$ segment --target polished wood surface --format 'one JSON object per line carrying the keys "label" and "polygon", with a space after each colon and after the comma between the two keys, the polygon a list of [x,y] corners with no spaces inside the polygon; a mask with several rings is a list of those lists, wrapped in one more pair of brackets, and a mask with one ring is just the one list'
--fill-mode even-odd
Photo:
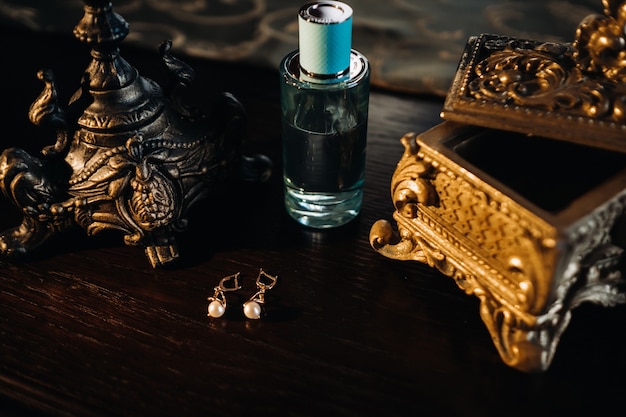
{"label": "polished wood surface", "polygon": [[[440,122],[441,98],[409,96],[374,90],[371,94],[365,198],[362,215],[351,225],[325,233],[306,230],[288,218],[282,206],[278,80],[277,72],[181,57],[196,69],[195,97],[200,103],[219,91],[230,91],[240,99],[248,111],[247,152],[263,152],[275,161],[275,171],[268,183],[226,186],[191,210],[189,230],[179,235],[181,262],[167,269],[152,269],[140,248],[124,246],[119,234],[86,237],[82,229],[56,235],[26,259],[0,259],[0,415],[13,416],[366,416],[552,416],[603,415],[623,408],[626,368],[626,307],[583,306],[576,310],[548,372],[527,375],[503,365],[478,314],[478,300],[463,293],[451,280],[423,264],[385,259],[368,246],[369,227],[378,219],[391,219],[390,177],[403,150],[399,137],[410,131],[421,132]],[[42,88],[35,75],[40,68],[53,68],[64,100],[72,94],[89,59],[88,53],[74,38],[15,32],[4,28],[0,85],[3,103],[1,147],[19,146],[34,154],[45,144],[53,143],[52,134],[29,124],[27,109]],[[260,267],[279,276],[279,283],[267,296],[268,317],[259,321],[244,320],[240,305],[255,292],[254,282]],[[228,295],[228,311],[220,320],[206,317],[207,298],[223,275],[242,272],[243,290]],[[164,83],[158,52],[123,47],[122,55],[144,75]],[[4,199],[0,203],[0,227],[14,226],[20,217]]]}

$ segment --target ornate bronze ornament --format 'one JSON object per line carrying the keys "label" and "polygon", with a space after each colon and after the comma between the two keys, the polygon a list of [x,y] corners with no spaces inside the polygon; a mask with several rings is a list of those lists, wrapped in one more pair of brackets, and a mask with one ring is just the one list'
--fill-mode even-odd
{"label": "ornate bronze ornament", "polygon": [[378,220],[370,230],[370,243],[375,250],[391,259],[420,261],[453,278],[462,290],[479,298],[481,316],[504,363],[521,371],[536,372],[549,368],[561,336],[570,321],[572,309],[586,301],[609,307],[626,301],[623,252],[626,247],[626,118],[624,114],[626,61],[626,2],[604,2],[606,15],[588,17],[580,24],[573,44],[555,44],[488,35],[470,38],[441,115],[447,120],[420,135],[409,133],[402,138],[405,149],[392,178],[391,188],[397,232],[387,220]]}
{"label": "ornate bronze ornament", "polygon": [[[153,268],[169,263],[179,258],[175,235],[187,226],[186,214],[190,206],[207,195],[216,184],[240,170],[247,172],[252,181],[266,178],[270,162],[261,156],[259,162],[242,156],[239,151],[246,112],[235,97],[226,93],[217,98],[213,114],[207,115],[185,104],[182,93],[191,85],[194,74],[191,68],[171,55],[169,40],[160,46],[161,58],[172,83],[165,92],[157,83],[140,75],[120,54],[119,45],[130,31],[127,22],[113,10],[110,1],[84,0],[84,16],[74,29],[75,38],[91,47],[91,59],[80,86],[65,109],[58,101],[54,73],[48,69],[38,72],[45,88],[30,108],[29,117],[33,123],[56,130],[56,143],[43,149],[40,159],[16,148],[5,149],[0,158],[0,186],[5,196],[22,211],[24,217],[20,226],[0,233],[0,253],[5,256],[22,255],[42,244],[52,234],[78,224],[91,236],[107,229],[122,231],[126,245],[142,245]],[[245,162],[262,167],[256,173],[244,167]]]}
{"label": "ornate bronze ornament", "polygon": [[576,40],[571,44],[562,44],[518,39],[485,34],[469,39],[454,80],[445,102],[442,117],[449,120],[559,139],[626,153],[626,38],[623,31],[626,26],[626,7],[623,2],[604,0],[606,16],[592,15],[582,21],[576,31]]}

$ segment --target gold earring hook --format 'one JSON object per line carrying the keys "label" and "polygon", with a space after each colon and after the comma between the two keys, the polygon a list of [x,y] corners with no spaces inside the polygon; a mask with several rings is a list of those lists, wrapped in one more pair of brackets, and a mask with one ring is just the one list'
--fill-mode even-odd
{"label": "gold earring hook", "polygon": [[[238,290],[242,288],[238,280],[241,272],[237,272],[237,273],[227,276],[221,279],[218,285],[215,289],[217,292],[217,290],[225,292],[228,291],[234,291]],[[227,286],[226,283],[230,281],[231,279],[233,282],[232,287]]]}
{"label": "gold earring hook", "polygon": [[278,279],[278,275],[271,275],[266,272],[261,268],[260,268],[258,276],[256,282],[257,287],[262,291],[272,289],[276,284]]}

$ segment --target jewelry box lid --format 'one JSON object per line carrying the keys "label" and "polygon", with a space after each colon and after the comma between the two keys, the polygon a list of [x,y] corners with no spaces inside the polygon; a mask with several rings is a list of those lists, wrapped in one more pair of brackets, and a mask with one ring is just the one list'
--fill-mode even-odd
{"label": "jewelry box lid", "polygon": [[626,14],[606,7],[605,15],[590,15],[582,21],[576,31],[576,37],[573,43],[543,42],[489,34],[471,37],[468,41],[443,107],[441,118],[451,121],[551,138],[626,153],[626,36],[623,29],[626,23]]}

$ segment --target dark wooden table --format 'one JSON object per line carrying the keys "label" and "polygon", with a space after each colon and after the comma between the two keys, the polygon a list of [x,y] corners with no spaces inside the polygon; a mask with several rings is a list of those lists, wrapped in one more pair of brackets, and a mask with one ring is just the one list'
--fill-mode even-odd
{"label": "dark wooden table", "polygon": [[[288,218],[282,204],[278,78],[276,71],[185,58],[196,70],[196,97],[199,101],[219,91],[232,91],[248,110],[247,151],[265,153],[276,162],[273,177],[263,185],[242,185],[222,190],[192,209],[189,230],[179,235],[182,262],[168,269],[152,269],[140,248],[125,246],[116,233],[87,238],[81,229],[56,235],[26,260],[0,259],[0,415],[7,416],[348,416],[552,416],[603,415],[606,410],[623,409],[626,371],[626,307],[606,308],[587,304],[576,310],[548,372],[527,375],[503,365],[478,314],[478,300],[463,293],[452,280],[422,264],[385,259],[368,246],[370,226],[380,218],[391,220],[390,177],[403,150],[399,137],[410,131],[421,132],[440,122],[441,98],[406,96],[374,89],[371,96],[365,199],[362,214],[353,224],[330,232],[314,232],[301,228]],[[2,147],[19,146],[33,152],[52,140],[27,120],[28,107],[42,88],[34,74],[46,66],[55,71],[62,96],[70,98],[90,57],[73,37],[15,32],[4,27],[0,70]],[[244,320],[240,306],[254,291],[254,281],[260,267],[279,276],[279,283],[267,296],[268,317],[260,321]],[[245,288],[229,297],[229,309],[222,319],[207,318],[207,298],[221,277],[239,271]],[[122,45],[123,56],[144,75],[163,82],[157,50],[142,50]],[[0,225],[4,230],[19,221],[15,208],[3,199],[0,205]]]}

